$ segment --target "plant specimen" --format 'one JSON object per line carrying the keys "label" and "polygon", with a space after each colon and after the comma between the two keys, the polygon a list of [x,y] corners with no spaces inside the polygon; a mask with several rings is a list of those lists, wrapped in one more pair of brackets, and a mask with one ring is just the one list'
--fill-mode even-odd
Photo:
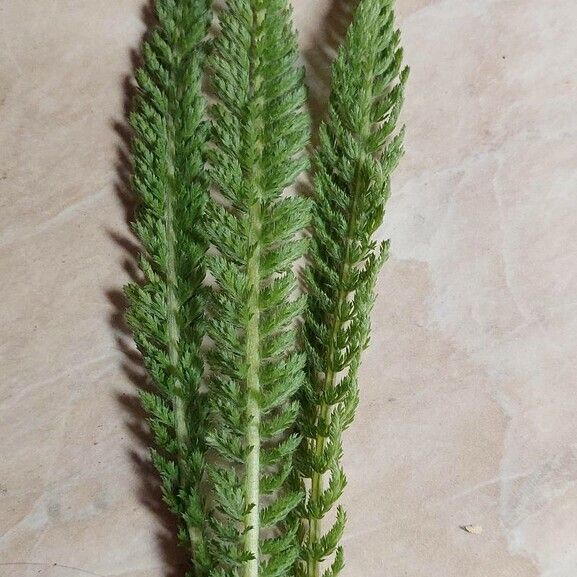
{"label": "plant specimen", "polygon": [[297,47],[286,0],[232,0],[220,18],[221,32],[215,42],[210,67],[218,103],[212,109],[213,146],[209,153],[211,181],[216,185],[223,200],[212,200],[208,206],[207,235],[217,252],[208,259],[208,266],[217,284],[211,295],[209,333],[214,345],[207,356],[211,370],[209,389],[212,429],[206,438],[220,459],[209,469],[216,505],[212,520],[216,565],[220,575],[243,575],[247,577],[287,575],[297,556],[297,518],[292,514],[303,494],[288,482],[293,468],[293,455],[301,439],[293,431],[299,408],[294,399],[304,380],[304,357],[297,349],[295,321],[304,308],[304,298],[293,298],[296,286],[293,263],[304,254],[305,242],[296,236],[308,223],[308,210],[305,198],[281,196],[284,191],[306,167],[305,147],[308,139],[308,119],[304,112],[305,94],[302,70],[296,69]]}
{"label": "plant specimen", "polygon": [[126,317],[149,374],[156,387],[156,393],[142,392],[141,399],[150,416],[149,421],[157,449],[152,451],[152,459],[161,476],[165,501],[181,522],[180,539],[190,550],[199,576],[211,569],[204,535],[206,531],[205,507],[199,489],[204,470],[206,404],[200,389],[203,370],[200,348],[204,333],[205,290],[202,285],[205,277],[204,257],[207,243],[198,225],[202,217],[207,199],[207,181],[204,169],[203,153],[207,139],[207,127],[204,117],[205,104],[201,89],[204,49],[203,44],[210,21],[208,3],[203,1],[181,2],[158,0],[156,6],[158,25],[143,47],[143,65],[136,73],[139,93],[131,122],[135,134],[133,142],[134,170],[133,187],[138,196],[139,206],[134,228],[143,248],[139,263],[144,279],[141,284],[130,284],[124,288],[131,307]]}
{"label": "plant specimen", "polygon": [[305,270],[308,302],[305,318],[305,333],[308,375],[307,386],[303,389],[302,412],[299,422],[304,441],[298,462],[300,475],[310,481],[304,517],[306,535],[301,555],[301,571],[309,577],[319,576],[321,562],[336,550],[334,561],[325,576],[332,577],[339,573],[343,565],[343,551],[338,545],[345,523],[345,511],[339,506],[336,511],[336,521],[326,533],[322,533],[321,522],[342,494],[347,479],[339,462],[342,454],[341,435],[352,422],[358,402],[357,375],[362,353],[369,341],[370,319],[376,277],[388,254],[388,242],[377,243],[373,237],[383,220],[385,205],[390,193],[390,176],[402,153],[403,131],[394,134],[403,99],[403,90],[408,74],[408,68],[402,69],[402,55],[390,1],[360,1],[353,23],[333,65],[329,118],[320,128],[320,144],[315,156],[312,237],[309,267]]}
{"label": "plant specimen", "polygon": [[[190,552],[196,577],[320,577],[336,577],[345,563],[340,542],[346,515],[339,505],[333,513],[337,521],[327,528],[324,521],[342,494],[346,481],[341,464],[341,434],[351,424],[359,398],[357,376],[362,352],[368,344],[376,275],[386,258],[388,245],[374,240],[390,191],[390,176],[402,153],[402,132],[395,131],[407,75],[393,18],[392,0],[360,0],[350,29],[333,65],[329,116],[320,129],[320,144],[312,154],[313,197],[286,194],[286,190],[308,166],[309,123],[303,72],[297,65],[298,51],[288,0],[229,0],[219,14],[217,31],[209,34],[212,11],[208,0],[156,0],[158,25],[143,48],[143,67],[136,73],[140,91],[132,123],[134,130],[134,186],[141,202],[134,228],[144,247],[140,261],[144,282],[126,287],[131,307],[127,317],[156,391],[141,393],[156,443],[152,458],[162,478],[164,499],[181,521],[180,539]],[[306,256],[303,288],[299,292],[294,263]],[[208,107],[202,79],[209,77],[215,102]]]}

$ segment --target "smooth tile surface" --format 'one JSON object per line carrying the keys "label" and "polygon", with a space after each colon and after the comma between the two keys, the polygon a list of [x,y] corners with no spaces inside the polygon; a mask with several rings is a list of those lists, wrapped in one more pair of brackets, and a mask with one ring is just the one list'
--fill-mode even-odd
{"label": "smooth tile surface", "polygon": [[[348,577],[576,577],[577,569],[577,229],[577,82],[575,78],[577,5],[569,0],[398,0],[399,20],[412,73],[404,116],[408,129],[405,158],[397,173],[383,236],[392,237],[392,256],[380,278],[373,339],[362,370],[362,401],[357,420],[346,439],[348,529],[345,538]],[[146,455],[146,432],[133,394],[142,378],[120,319],[120,290],[132,271],[133,242],[126,223],[127,207],[122,199],[123,141],[115,125],[122,125],[131,57],[145,29],[141,0],[0,0],[0,517],[0,576],[5,577],[183,577]],[[295,13],[310,82],[313,110],[322,112],[327,94],[327,59],[346,18],[337,2],[296,0]],[[483,527],[480,535],[463,531],[465,524]]]}

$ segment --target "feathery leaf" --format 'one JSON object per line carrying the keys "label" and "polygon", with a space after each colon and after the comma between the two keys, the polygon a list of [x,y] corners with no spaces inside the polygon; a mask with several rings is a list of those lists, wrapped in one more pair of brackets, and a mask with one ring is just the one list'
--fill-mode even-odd
{"label": "feathery leaf", "polygon": [[[212,371],[209,387],[213,431],[208,438],[223,469],[211,475],[217,481],[211,549],[218,555],[214,575],[241,575],[245,577],[289,577],[298,554],[295,510],[302,500],[302,493],[291,489],[292,458],[301,438],[291,433],[299,409],[294,400],[303,381],[304,358],[296,352],[295,322],[304,307],[304,300],[293,297],[296,286],[293,267],[305,251],[305,241],[298,236],[309,223],[308,201],[283,194],[307,164],[304,153],[308,138],[308,119],[303,110],[305,99],[302,71],[296,68],[297,47],[287,0],[228,0],[225,10],[219,16],[219,28],[210,59],[211,77],[217,100],[211,111],[212,131],[209,167],[211,182],[220,194],[211,199],[206,215],[206,235],[217,253],[207,261],[216,286],[212,291],[208,332],[214,344],[208,356]],[[223,471],[234,467],[235,474]]]}
{"label": "feathery leaf", "polygon": [[[344,564],[342,550],[338,545],[345,523],[345,513],[339,506],[335,524],[326,534],[322,533],[322,520],[338,500],[347,481],[339,464],[342,452],[341,435],[353,420],[358,400],[357,373],[361,355],[368,343],[376,277],[387,255],[388,244],[376,245],[373,236],[383,219],[386,202],[390,193],[390,176],[402,152],[402,131],[394,136],[408,70],[402,67],[402,51],[399,46],[400,36],[394,25],[392,0],[360,0],[345,40],[332,67],[332,85],[329,118],[320,128],[320,144],[315,156],[312,220],[312,239],[309,255],[309,267],[305,275],[308,293],[308,308],[305,314],[305,347],[307,355],[308,382],[302,393],[302,413],[299,419],[300,431],[305,438],[297,459],[300,475],[310,481],[302,527],[303,542],[297,573],[309,577],[319,577],[321,564],[329,555],[336,553],[332,564],[324,573],[324,577],[337,577]],[[330,479],[325,487],[329,471]]]}
{"label": "feathery leaf", "polygon": [[204,58],[204,40],[209,24],[208,0],[184,2],[156,0],[157,24],[143,48],[143,65],[136,73],[139,91],[131,122],[134,132],[134,186],[139,202],[134,228],[144,249],[139,263],[145,279],[142,285],[131,284],[124,289],[131,306],[126,318],[133,330],[135,340],[156,388],[156,393],[145,392],[140,395],[147,412],[156,447],[151,459],[161,475],[164,500],[182,523],[181,540],[191,551],[197,576],[206,574],[210,566],[205,536],[204,504],[199,490],[203,475],[205,446],[204,435],[206,411],[199,388],[203,368],[199,349],[204,332],[204,255],[207,244],[199,227],[207,197],[207,186],[203,168],[207,133],[201,89],[201,77]]}

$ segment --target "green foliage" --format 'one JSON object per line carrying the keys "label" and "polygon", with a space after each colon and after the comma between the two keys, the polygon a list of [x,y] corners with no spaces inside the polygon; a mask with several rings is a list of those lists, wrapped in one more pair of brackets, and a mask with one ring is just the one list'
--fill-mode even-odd
{"label": "green foliage", "polygon": [[216,251],[207,261],[216,286],[211,295],[208,333],[214,343],[208,358],[212,371],[209,388],[212,429],[207,441],[219,459],[210,467],[215,506],[212,524],[211,552],[216,561],[212,576],[282,577],[290,574],[298,553],[296,508],[302,500],[302,492],[290,482],[293,455],[301,439],[291,432],[298,414],[295,397],[303,382],[304,355],[296,351],[296,320],[304,308],[304,299],[292,297],[297,286],[292,268],[305,249],[305,241],[296,236],[310,222],[306,199],[283,196],[283,192],[307,166],[304,152],[308,138],[308,122],[303,110],[305,96],[302,71],[296,68],[297,45],[286,0],[229,0],[226,10],[220,16],[220,29],[210,61],[211,76],[218,101],[211,110],[213,143],[209,153],[211,179],[222,197],[208,204],[206,233]]}
{"label": "green foliage", "polygon": [[[388,244],[374,241],[390,192],[390,176],[402,153],[402,132],[396,129],[407,75],[393,19],[392,0],[360,0],[354,20],[334,64],[329,118],[320,128],[320,145],[314,157],[314,191],[312,200],[284,194],[307,165],[308,119],[304,109],[306,97],[288,0],[229,0],[220,15],[209,58],[205,59],[205,43],[211,19],[210,0],[156,0],[158,24],[143,49],[144,64],[136,74],[140,90],[132,120],[134,131],[134,187],[141,201],[134,227],[144,249],[139,262],[144,282],[125,287],[131,306],[127,318],[156,390],[140,394],[156,444],[151,458],[160,475],[165,503],[181,520],[180,538],[192,555],[196,577],[321,577],[337,577],[345,565],[341,540],[346,522],[345,510],[337,504],[347,483],[341,463],[343,431],[352,423],[358,401],[357,375],[363,351],[368,343],[376,277],[387,256]],[[307,298],[298,295],[295,263],[309,250],[305,275]],[[207,111],[201,86],[206,75],[213,83],[215,102]],[[310,245],[304,234],[313,214]],[[330,527],[321,527],[327,514],[335,518]],[[305,321],[300,340],[299,320]]]}
{"label": "green foliage", "polygon": [[153,461],[161,476],[164,500],[182,522],[181,539],[191,551],[199,576],[207,572],[210,562],[204,536],[206,524],[203,501],[199,489],[204,469],[206,404],[199,390],[203,369],[199,352],[204,329],[205,290],[201,287],[205,276],[204,257],[207,243],[199,231],[207,195],[203,156],[207,135],[201,84],[204,48],[203,43],[209,23],[209,9],[207,1],[181,2],[174,0],[158,0],[156,4],[158,24],[143,47],[143,66],[136,72],[139,94],[131,121],[134,131],[134,188],[140,201],[134,228],[144,248],[139,262],[145,281],[141,284],[130,284],[124,289],[131,305],[127,317],[147,369],[156,387],[156,393],[143,392],[141,396],[155,441]]}
{"label": "green foliage", "polygon": [[341,496],[347,481],[339,463],[342,454],[341,435],[353,420],[358,400],[357,375],[362,353],[369,341],[370,319],[376,277],[388,253],[388,242],[377,244],[374,234],[383,221],[385,205],[390,193],[390,176],[402,153],[403,131],[394,135],[408,70],[402,67],[402,51],[399,47],[400,36],[394,25],[392,0],[361,0],[343,46],[333,64],[329,119],[320,128],[320,145],[315,157],[312,239],[306,276],[308,307],[305,316],[305,338],[308,378],[302,401],[302,414],[299,420],[300,431],[304,438],[298,458],[299,473],[311,482],[303,513],[303,544],[297,573],[311,577],[318,577],[322,562],[335,553],[333,562],[324,573],[324,577],[336,577],[344,565],[342,549],[338,546],[345,524],[345,512],[338,506],[335,522],[326,533],[322,533],[321,522]]}

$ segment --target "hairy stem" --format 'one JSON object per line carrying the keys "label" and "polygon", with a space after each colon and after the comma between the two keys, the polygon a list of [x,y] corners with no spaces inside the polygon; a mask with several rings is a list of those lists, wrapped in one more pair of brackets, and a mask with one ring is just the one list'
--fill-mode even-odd
{"label": "hairy stem", "polygon": [[260,390],[259,370],[260,360],[260,337],[259,333],[260,317],[259,297],[260,285],[260,251],[259,240],[261,221],[261,209],[260,202],[256,202],[251,209],[250,216],[251,239],[255,244],[255,248],[249,260],[247,270],[248,283],[250,287],[249,308],[250,319],[248,323],[246,344],[247,348],[247,409],[248,417],[247,444],[251,449],[246,462],[245,479],[245,487],[247,502],[252,506],[246,516],[245,523],[247,530],[245,538],[245,548],[254,558],[246,563],[244,573],[245,577],[254,577],[258,576],[259,556],[259,541],[260,525],[259,514],[260,496],[259,492],[260,470],[260,410],[258,397]]}
{"label": "hairy stem", "polygon": [[[247,459],[245,471],[245,488],[247,504],[251,507],[245,518],[246,533],[245,538],[245,550],[253,557],[244,566],[244,577],[259,577],[260,505],[260,453],[261,449],[260,428],[260,407],[259,403],[260,385],[260,278],[262,201],[260,165],[257,161],[250,179],[254,200],[249,212],[249,246],[253,248],[247,264],[247,280],[249,288],[249,300],[248,304],[249,318],[246,334],[247,366],[247,406],[248,428],[246,438],[247,444],[251,449]],[[251,50],[252,54],[250,75],[253,81],[253,91],[258,93],[262,80],[257,72],[259,61],[255,44],[256,40],[253,36]],[[262,98],[258,98],[255,104],[256,114],[255,122],[256,134],[260,134],[264,125],[262,117]],[[265,15],[262,8],[253,12],[253,31],[261,25]],[[253,144],[255,157],[261,159],[263,151],[263,145],[259,137]]]}

